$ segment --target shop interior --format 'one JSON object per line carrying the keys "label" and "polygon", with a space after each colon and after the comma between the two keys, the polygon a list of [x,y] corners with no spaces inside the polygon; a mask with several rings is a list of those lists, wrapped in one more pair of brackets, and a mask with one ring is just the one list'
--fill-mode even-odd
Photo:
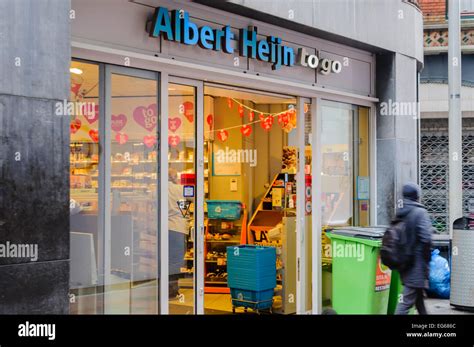
{"label": "shop interior", "polygon": [[[158,140],[156,135],[158,123],[158,79],[151,74],[147,77],[111,72],[110,77],[111,119],[107,120],[110,143],[103,143],[99,136],[99,126],[104,120],[99,114],[99,65],[74,60],[71,64],[71,100],[75,109],[71,117],[70,174],[71,196],[71,313],[85,314],[110,313],[158,314],[159,295],[158,270],[159,266],[158,173]],[[296,314],[296,190],[298,184],[305,184],[306,294],[306,308],[311,310],[311,164],[312,158],[310,105],[305,104],[305,124],[297,124],[296,98],[227,86],[209,84],[204,86],[204,237],[204,311],[209,314],[224,314],[248,311],[233,301],[227,273],[227,247],[249,244],[274,247],[276,251],[275,286],[269,312],[280,314]],[[196,87],[179,83],[170,83],[168,87],[168,170],[160,170],[168,174],[169,244],[169,297],[169,314],[193,314],[195,309],[196,288],[194,242],[195,229],[196,117]],[[322,135],[321,142],[322,164],[322,221],[325,227],[348,225],[369,225],[369,197],[361,195],[358,188],[369,175],[369,109],[340,103],[325,101],[322,106]],[[327,241],[323,231],[323,306],[331,305],[331,255],[324,252]],[[297,127],[304,127],[305,145],[305,182],[297,182]],[[106,244],[103,232],[105,224],[110,227],[110,242]],[[106,205],[110,218],[106,220],[100,206]],[[104,150],[110,163],[104,164],[105,156],[98,153]],[[102,196],[110,196],[110,204],[105,204]],[[109,186],[105,186],[105,175],[110,175]],[[111,172],[101,172],[108,166]]]}
{"label": "shop interior", "polygon": [[[204,276],[205,290],[204,307],[206,313],[231,313],[233,308],[227,277],[226,263],[227,247],[242,244],[252,244],[278,247],[277,274],[273,312],[292,313],[296,312],[296,242],[295,238],[296,218],[296,160],[297,156],[296,137],[296,98],[277,96],[271,94],[228,87],[205,85],[204,90],[204,157],[205,231]],[[171,83],[169,90],[170,136],[180,139],[179,143],[169,141],[170,158],[170,171],[180,177],[194,175],[194,157],[195,129],[192,118],[194,97],[192,88]],[[194,292],[194,241],[190,231],[184,241],[185,254],[180,264],[180,273],[170,277],[170,313],[187,313],[192,311]],[[241,211],[234,216],[226,217],[209,214],[209,206],[220,208],[222,203],[230,207],[237,206]],[[189,231],[193,226],[193,199],[188,199],[191,208],[187,215]],[[183,185],[182,190],[186,184],[186,178],[177,180]],[[176,213],[169,223],[174,224],[173,218],[183,218]],[[310,147],[308,146],[308,169],[310,165]],[[283,297],[291,297],[290,302],[284,303]],[[178,158],[185,159],[186,163],[180,163]],[[170,226],[170,234],[174,233]]]}

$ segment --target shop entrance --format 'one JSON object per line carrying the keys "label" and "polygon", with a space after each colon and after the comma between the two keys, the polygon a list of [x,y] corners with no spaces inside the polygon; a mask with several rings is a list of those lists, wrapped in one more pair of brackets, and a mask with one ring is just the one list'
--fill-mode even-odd
{"label": "shop entrance", "polygon": [[[181,79],[172,79],[169,84],[168,112],[169,208],[169,249],[170,313],[228,314],[234,312],[252,311],[253,304],[247,300],[237,300],[236,291],[245,288],[233,288],[229,276],[246,276],[228,270],[228,253],[242,245],[266,246],[275,250],[276,260],[273,265],[275,273],[270,304],[261,306],[257,301],[255,305],[273,313],[290,314],[300,312],[307,303],[301,303],[306,296],[301,290],[302,277],[310,279],[309,267],[304,267],[305,273],[301,273],[305,260],[298,256],[304,251],[306,239],[301,233],[308,234],[311,223],[305,223],[305,210],[311,211],[311,196],[305,192],[310,163],[304,153],[308,154],[309,143],[305,144],[305,117],[310,120],[308,104],[294,97],[219,85],[207,84],[203,87],[201,116],[198,107],[200,83]],[[250,264],[249,272],[256,271],[257,263]],[[301,152],[305,160],[297,161]],[[302,117],[298,120],[300,108]]]}
{"label": "shop entrance", "polygon": [[[331,252],[325,234],[327,228],[368,225],[371,219],[370,112],[369,108],[316,98],[308,99],[176,77],[167,74],[83,61],[72,61],[71,66],[71,95],[69,103],[61,103],[63,112],[71,116],[70,172],[71,194],[71,278],[70,297],[72,313],[215,314],[241,313],[255,309],[282,314],[321,312],[321,306],[331,305]],[[229,264],[229,254],[235,254],[244,245],[263,246],[275,250],[275,260],[260,275],[273,279],[264,293],[250,293],[261,290],[240,286],[232,281],[232,276],[242,277],[258,270],[258,261],[252,260],[244,268],[234,269]]]}

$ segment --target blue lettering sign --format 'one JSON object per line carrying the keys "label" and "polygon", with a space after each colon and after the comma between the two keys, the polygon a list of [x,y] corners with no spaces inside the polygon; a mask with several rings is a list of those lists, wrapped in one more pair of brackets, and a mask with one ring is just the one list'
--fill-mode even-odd
{"label": "blue lettering sign", "polygon": [[156,9],[153,18],[153,24],[151,34],[151,36],[155,37],[159,37],[163,32],[165,40],[173,40],[173,34],[169,14],[167,9],[160,7]]}
{"label": "blue lettering sign", "polygon": [[[160,37],[166,40],[178,42],[188,45],[198,45],[204,49],[220,51],[230,54],[234,54],[234,44],[233,46],[234,35],[230,26],[226,26],[220,29],[214,29],[209,26],[203,26],[199,28],[196,24],[191,21],[188,12],[181,10],[175,10],[171,11],[171,16],[167,9],[163,7],[157,7],[154,13],[151,26],[149,33],[151,37]],[[282,39],[274,36],[269,36],[262,40],[258,40],[257,33],[257,28],[253,27],[243,28],[239,30],[239,54],[240,56],[267,62],[272,64],[272,69],[276,70],[284,66],[295,66],[295,52],[293,48],[282,44]],[[319,68],[320,72],[326,74],[331,72],[339,73],[342,65],[338,61],[333,62],[327,59],[319,64],[319,58],[314,55],[310,55],[303,49],[299,49],[298,56],[298,65],[314,68]]]}

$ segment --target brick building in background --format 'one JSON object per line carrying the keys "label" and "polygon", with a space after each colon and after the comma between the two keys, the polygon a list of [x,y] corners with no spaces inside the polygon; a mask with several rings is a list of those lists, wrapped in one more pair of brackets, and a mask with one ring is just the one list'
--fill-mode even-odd
{"label": "brick building in background", "polygon": [[423,13],[424,17],[424,23],[427,24],[444,23],[446,20],[446,0],[420,0],[419,5]]}
{"label": "brick building in background", "polygon": [[[420,133],[420,181],[423,192],[423,202],[427,207],[433,219],[433,223],[439,234],[439,239],[447,238],[449,229],[446,227],[448,212],[448,78],[448,21],[447,0],[420,0],[419,5],[423,13],[424,21],[424,68],[420,77],[421,128]],[[460,0],[461,8],[462,84],[461,96],[462,100],[463,134],[463,205],[465,214],[474,214],[474,158],[474,0]]]}

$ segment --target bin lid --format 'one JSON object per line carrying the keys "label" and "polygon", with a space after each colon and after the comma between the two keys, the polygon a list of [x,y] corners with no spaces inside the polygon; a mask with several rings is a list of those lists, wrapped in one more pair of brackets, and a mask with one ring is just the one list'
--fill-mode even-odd
{"label": "bin lid", "polygon": [[470,217],[465,216],[455,220],[453,223],[453,229],[458,230],[470,230],[470,223],[471,225],[473,221],[474,223],[474,218],[470,218]]}
{"label": "bin lid", "polygon": [[330,232],[337,235],[343,235],[345,236],[361,238],[374,240],[378,240],[382,238],[386,230],[386,227],[376,226],[370,227],[347,227],[334,229]]}

